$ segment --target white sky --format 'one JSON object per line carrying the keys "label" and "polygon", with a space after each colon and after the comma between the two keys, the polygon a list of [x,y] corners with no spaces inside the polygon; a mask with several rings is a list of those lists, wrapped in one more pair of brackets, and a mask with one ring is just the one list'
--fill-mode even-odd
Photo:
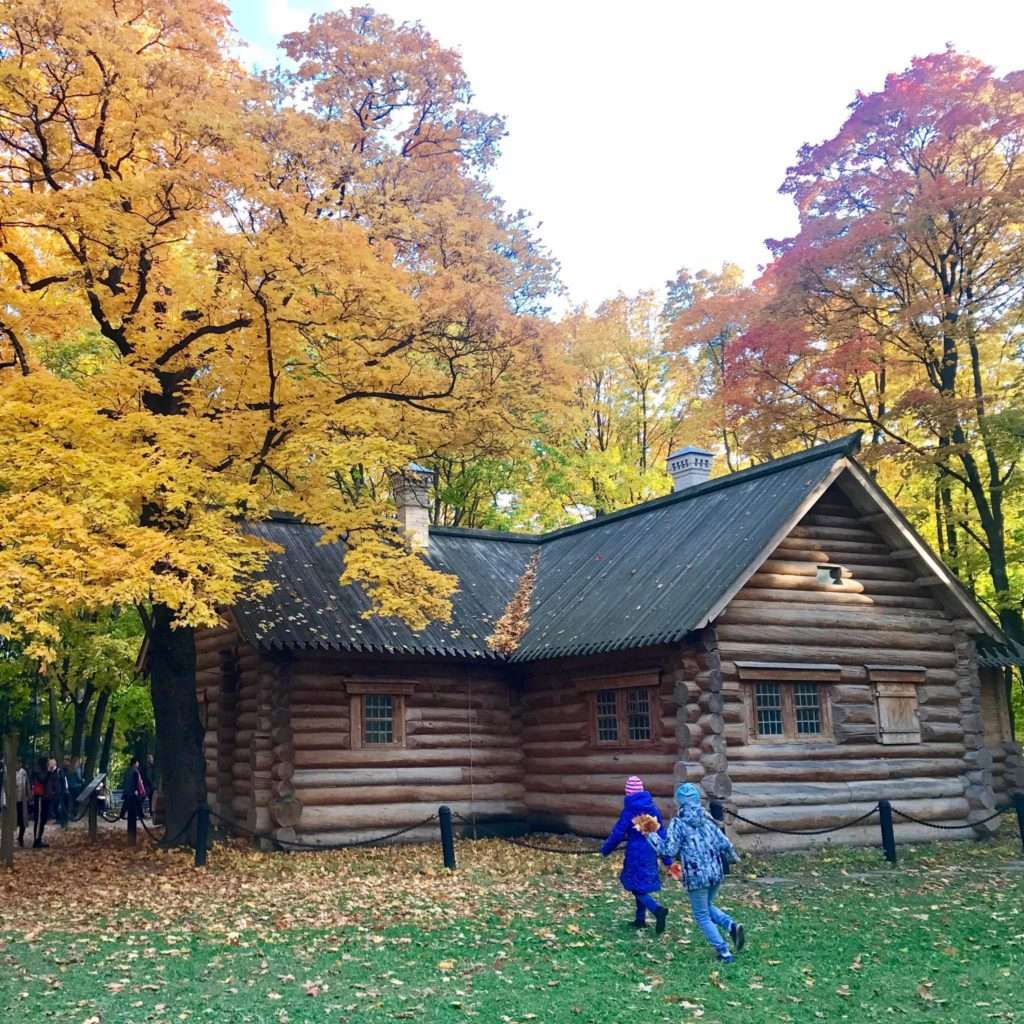
{"label": "white sky", "polygon": [[[612,3],[599,0],[378,0],[377,8],[398,20],[419,20],[443,45],[460,49],[480,109],[505,115],[510,131],[492,181],[510,206],[528,208],[542,224],[541,235],[560,262],[572,300],[594,303],[618,293],[661,287],[681,266],[714,268],[731,259],[752,273],[768,258],[762,239],[792,234],[796,224],[791,202],[776,191],[799,146],[835,134],[857,89],[875,91],[888,72],[902,70],[913,56],[941,50],[947,41],[1004,71],[1024,68],[1024,3],[1019,0],[861,0],[854,2],[787,0],[723,3],[652,0]],[[296,0],[233,0],[235,26],[252,46],[249,59],[264,66],[274,62],[274,46],[283,33],[303,28],[311,15],[340,5]]]}

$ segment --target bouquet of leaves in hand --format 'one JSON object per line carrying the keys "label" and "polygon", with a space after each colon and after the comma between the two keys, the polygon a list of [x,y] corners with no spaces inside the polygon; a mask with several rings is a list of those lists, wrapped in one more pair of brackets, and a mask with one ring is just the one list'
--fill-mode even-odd
{"label": "bouquet of leaves in hand", "polygon": [[632,820],[633,827],[639,832],[644,835],[648,835],[653,833],[657,833],[661,826],[658,820],[655,816],[648,814],[641,814],[634,817]]}

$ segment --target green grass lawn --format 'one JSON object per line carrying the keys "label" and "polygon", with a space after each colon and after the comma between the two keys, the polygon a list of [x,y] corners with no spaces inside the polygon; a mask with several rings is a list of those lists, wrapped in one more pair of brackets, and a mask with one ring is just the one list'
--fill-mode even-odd
{"label": "green grass lawn", "polygon": [[[902,848],[900,866],[888,869],[876,851],[835,851],[744,861],[725,886],[719,901],[748,926],[748,946],[735,965],[721,966],[691,924],[683,893],[673,886],[664,893],[671,912],[665,936],[630,929],[631,905],[617,885],[618,859],[543,855],[497,842],[459,843],[460,869],[453,877],[442,870],[436,848],[396,848],[286,857],[218,847],[206,872],[192,869],[185,855],[70,845],[20,854],[15,879],[0,878],[0,1020],[14,1024],[53,1021],[99,1024],[198,1021],[280,1024],[307,1022],[509,1022],[728,1021],[1024,1021],[1024,863],[1007,821],[1003,840]],[[76,901],[67,886],[75,880],[86,896]]]}

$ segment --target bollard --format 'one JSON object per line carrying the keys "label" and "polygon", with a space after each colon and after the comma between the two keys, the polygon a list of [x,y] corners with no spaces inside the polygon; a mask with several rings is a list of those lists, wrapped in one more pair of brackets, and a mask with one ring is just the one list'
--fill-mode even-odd
{"label": "bollard", "polygon": [[138,802],[136,796],[132,795],[128,797],[127,818],[127,830],[129,845],[134,846],[137,844],[137,818]]}
{"label": "bollard", "polygon": [[90,842],[96,842],[98,834],[98,816],[97,799],[95,794],[89,799],[88,812],[88,831]]}
{"label": "bollard", "polygon": [[[712,818],[724,832],[725,827],[724,816],[725,818],[724,804],[718,800],[709,800],[709,813]],[[731,868],[731,864],[724,856],[721,861],[723,871],[723,875],[729,875]]]}
{"label": "bollard", "polygon": [[892,810],[890,801],[884,799],[879,801],[878,807],[882,839],[882,846],[885,857],[889,862],[895,864],[897,860],[897,856],[893,822]]}
{"label": "bollard", "polygon": [[453,871],[456,867],[455,852],[451,810],[447,805],[439,807],[438,814],[444,867]]}
{"label": "bollard", "polygon": [[196,812],[195,866],[202,867],[206,866],[210,819],[210,810],[207,804],[200,804]]}
{"label": "bollard", "polygon": [[1021,838],[1022,848],[1024,848],[1024,793],[1020,792],[1016,792],[1013,797],[1013,801],[1017,817],[1019,833]]}

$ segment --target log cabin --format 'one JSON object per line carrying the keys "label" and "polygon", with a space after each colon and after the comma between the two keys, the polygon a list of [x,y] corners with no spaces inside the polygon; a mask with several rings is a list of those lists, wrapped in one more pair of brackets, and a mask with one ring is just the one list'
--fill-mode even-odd
{"label": "log cabin", "polygon": [[[465,818],[527,829],[604,836],[619,811],[624,777],[638,773],[669,814],[674,784],[686,779],[745,816],[780,829],[817,829],[852,820],[884,797],[920,821],[949,825],[977,823],[1013,790],[1024,789],[1024,763],[1012,733],[1009,705],[1010,666],[1021,661],[1015,649],[856,460],[859,435],[728,475],[710,479],[711,453],[687,447],[669,457],[672,494],[542,536],[432,527],[427,523],[426,481],[413,472],[395,490],[400,519],[431,565],[459,579],[450,620],[414,633],[401,622],[366,615],[370,603],[359,587],[339,585],[344,544],[321,544],[319,529],[284,516],[251,525],[254,534],[278,547],[265,570],[273,591],[229,609],[222,626],[197,635],[199,701],[205,725],[208,794],[215,811],[280,840],[321,844],[364,839],[419,822],[445,803]],[[736,839],[745,846],[808,845],[810,838],[763,834],[737,821]],[[515,600],[526,610],[511,645],[494,645],[495,630]],[[833,842],[874,843],[878,826],[870,823],[824,837]],[[937,832],[899,818],[896,834],[905,841],[966,833]],[[435,826],[407,832],[406,839],[435,837]]]}

